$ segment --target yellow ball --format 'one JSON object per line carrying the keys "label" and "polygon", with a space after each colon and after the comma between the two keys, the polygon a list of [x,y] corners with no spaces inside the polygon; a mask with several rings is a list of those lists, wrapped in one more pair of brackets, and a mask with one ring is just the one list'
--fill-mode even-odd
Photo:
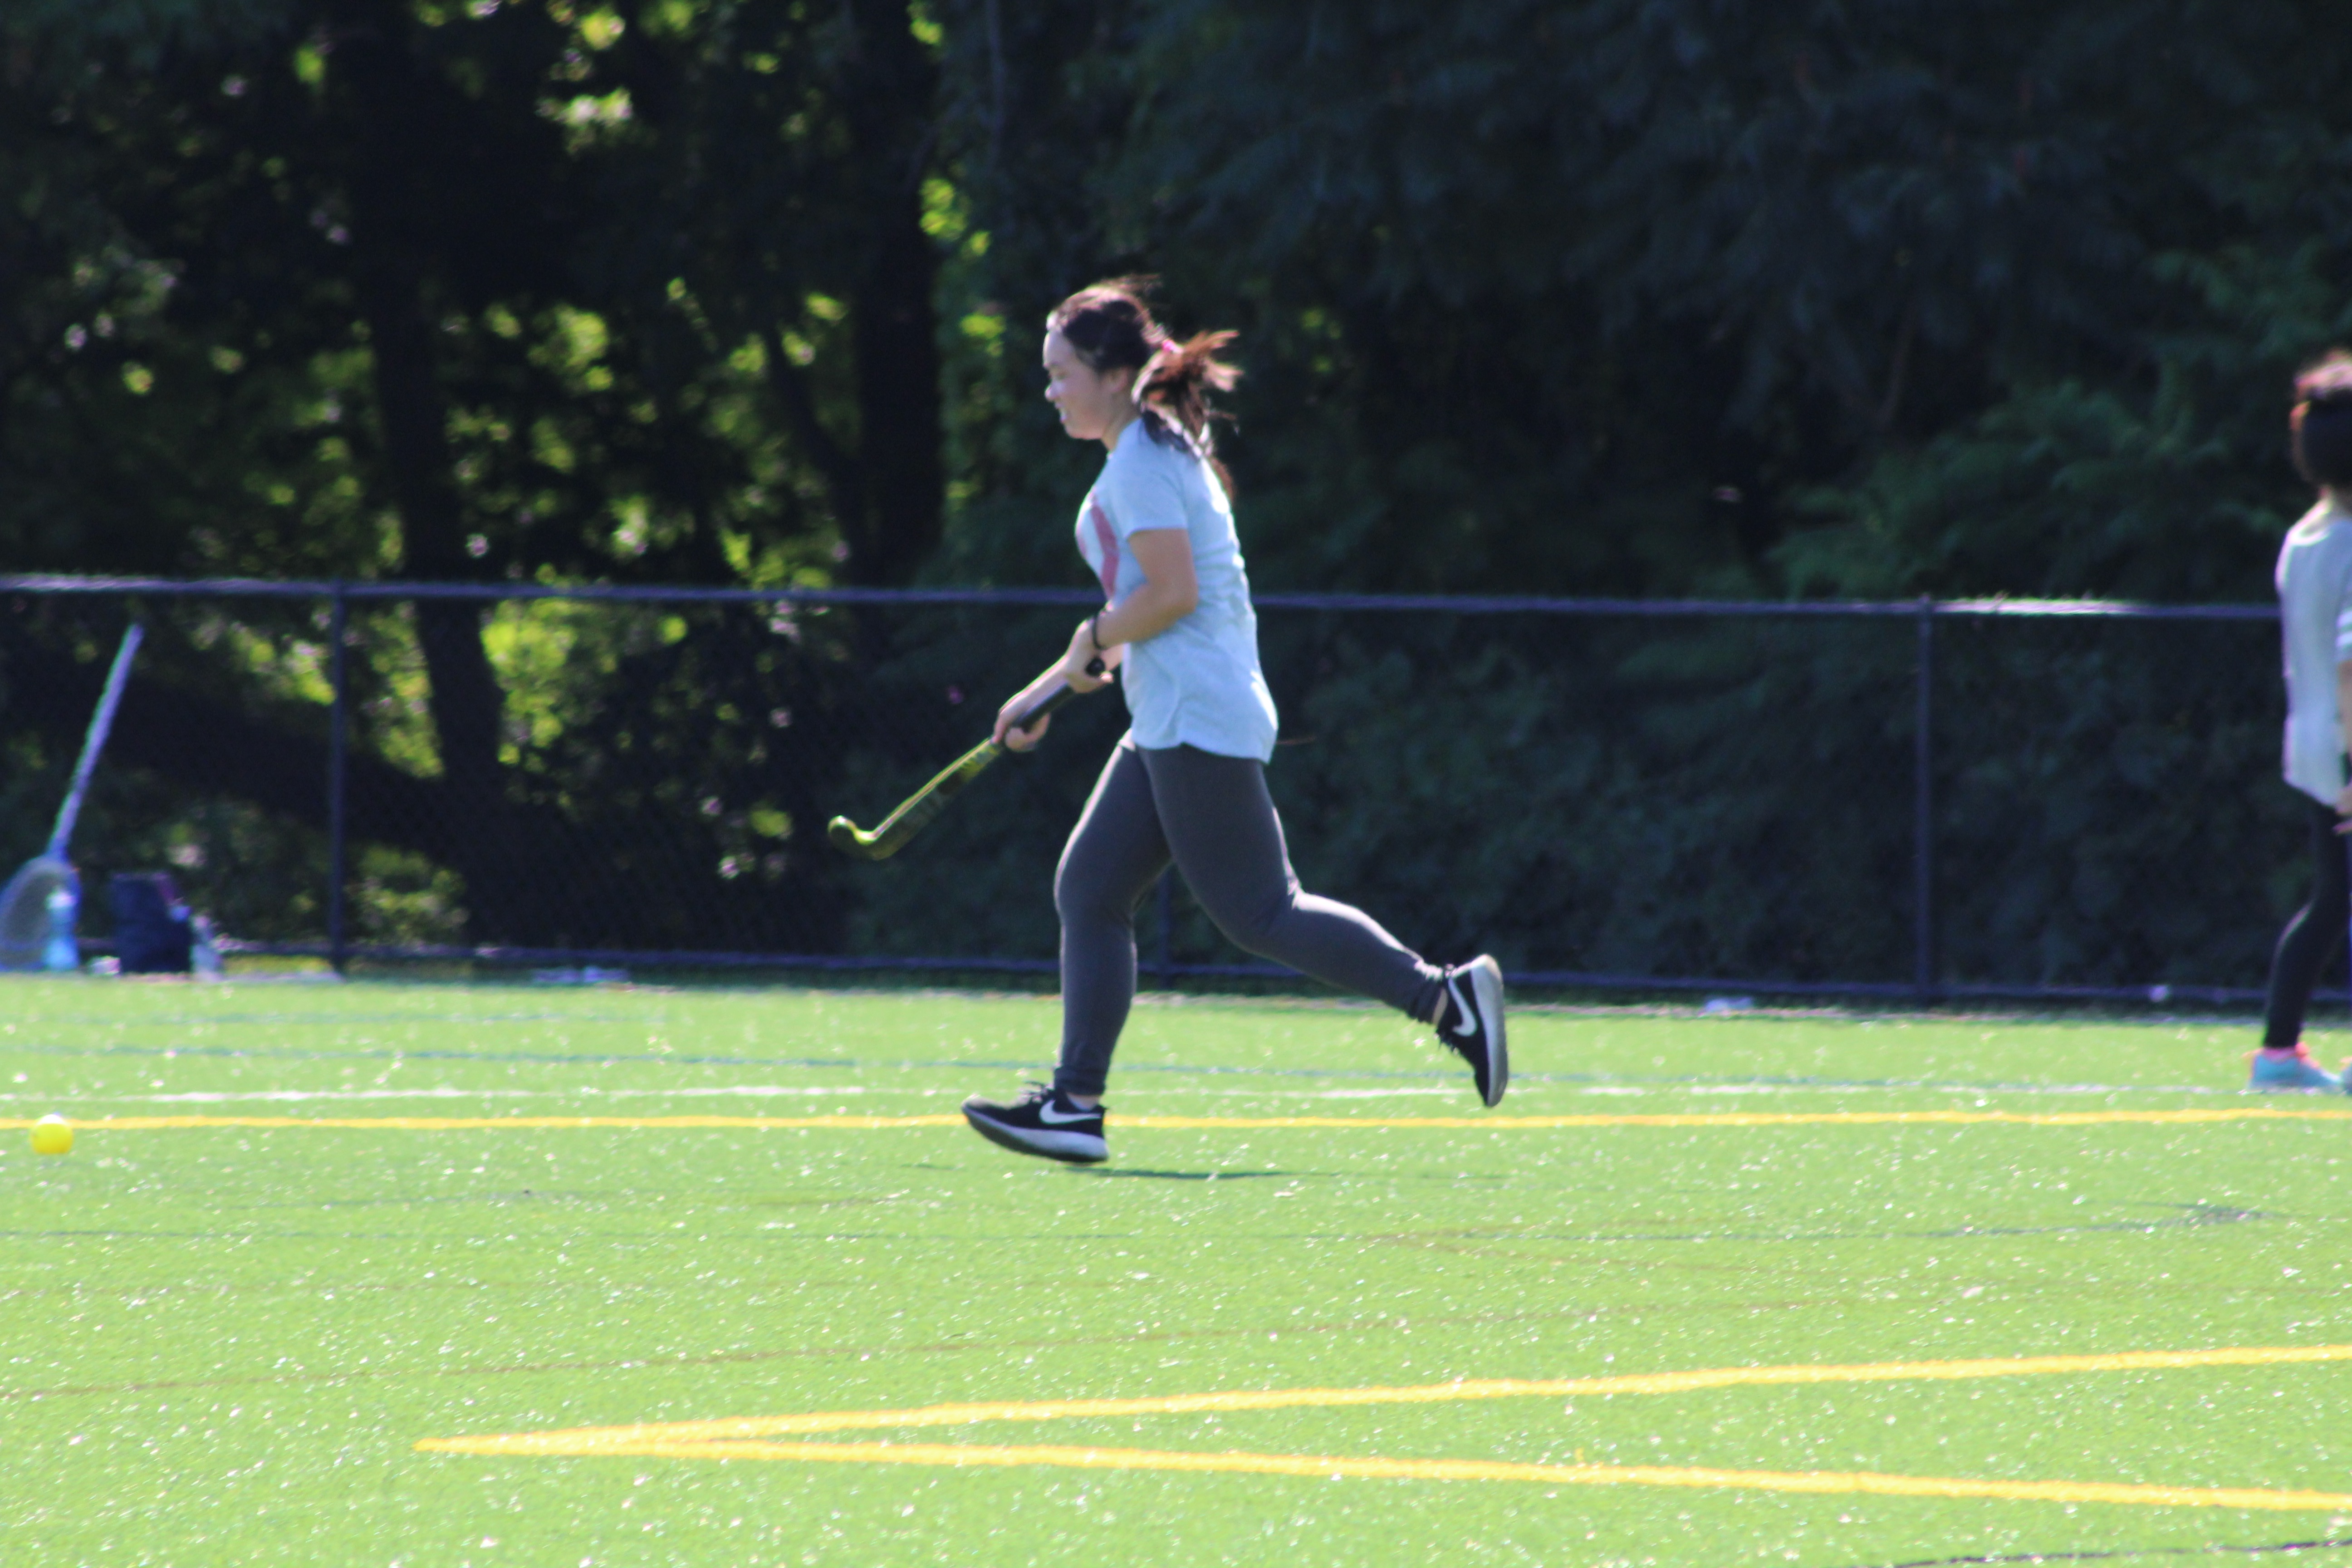
{"label": "yellow ball", "polygon": [[72,1127],[61,1114],[53,1113],[40,1119],[31,1130],[32,1148],[37,1154],[61,1155],[69,1152],[73,1145],[74,1135]]}

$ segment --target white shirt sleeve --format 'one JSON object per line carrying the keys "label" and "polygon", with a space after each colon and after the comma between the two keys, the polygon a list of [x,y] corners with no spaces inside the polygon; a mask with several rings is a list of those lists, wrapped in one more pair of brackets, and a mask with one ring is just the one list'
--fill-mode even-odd
{"label": "white shirt sleeve", "polygon": [[1191,459],[1178,450],[1161,446],[1139,424],[1111,456],[1096,485],[1096,494],[1121,542],[1139,531],[1161,529],[1188,529],[1188,515],[1183,490],[1181,464]]}

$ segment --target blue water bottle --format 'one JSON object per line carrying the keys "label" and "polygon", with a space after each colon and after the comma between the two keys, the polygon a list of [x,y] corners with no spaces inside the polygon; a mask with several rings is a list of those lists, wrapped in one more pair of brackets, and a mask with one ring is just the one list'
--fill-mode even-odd
{"label": "blue water bottle", "polygon": [[79,967],[79,949],[74,934],[78,910],[78,896],[69,883],[61,883],[49,893],[46,901],[49,930],[43,954],[44,968],[55,972],[72,972]]}

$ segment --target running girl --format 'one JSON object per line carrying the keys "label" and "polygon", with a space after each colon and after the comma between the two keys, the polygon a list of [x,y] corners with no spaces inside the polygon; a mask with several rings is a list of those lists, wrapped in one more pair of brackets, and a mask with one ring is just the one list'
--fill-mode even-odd
{"label": "running girl", "polygon": [[1163,331],[1144,302],[1151,279],[1122,278],[1079,290],[1050,314],[1043,357],[1049,399],[1072,438],[1101,442],[1109,455],[1076,520],[1077,548],[1101,582],[1108,605],[1076,628],[1066,654],[999,711],[994,738],[1017,750],[1035,744],[1050,720],[1025,735],[1009,725],[1060,681],[1084,692],[1103,684],[1087,668],[1117,668],[1133,724],[1115,748],[1063,852],[1054,889],[1061,923],[1062,1049],[1055,1079],[1007,1104],[973,1097],[961,1109],[976,1131],[1014,1152],[1082,1163],[1107,1158],[1101,1095],[1137,983],[1133,911],[1172,859],[1200,904],[1238,947],[1403,1010],[1467,1060],[1485,1105],[1498,1104],[1508,1082],[1501,970],[1490,956],[1442,970],[1424,962],[1359,910],[1301,890],[1263,776],[1276,737],[1276,710],[1259,667],[1255,616],[1223,468],[1212,456],[1208,394],[1231,388],[1239,373],[1215,357],[1235,334],[1210,331],[1177,343]]}
{"label": "running girl", "polygon": [[2284,780],[2300,793],[2315,868],[2313,899],[2289,921],[2277,944],[2268,990],[2263,1046],[2252,1056],[2250,1087],[2261,1090],[2334,1090],[2340,1080],[2313,1062],[2299,1036],[2314,984],[2329,954],[2344,950],[2352,903],[2347,898],[2347,834],[2352,827],[2352,789],[2346,786],[2347,734],[2352,732],[2352,354],[2338,349],[2298,378],[2290,426],[2294,464],[2318,490],[2316,504],[2287,533],[2276,567],[2288,706],[2284,751]]}

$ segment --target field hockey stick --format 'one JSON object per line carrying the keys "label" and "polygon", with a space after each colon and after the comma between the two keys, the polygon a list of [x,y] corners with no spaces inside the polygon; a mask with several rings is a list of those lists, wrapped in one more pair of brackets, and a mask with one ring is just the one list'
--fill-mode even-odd
{"label": "field hockey stick", "polygon": [[[1009,748],[991,738],[970,750],[904,801],[870,832],[860,828],[845,816],[835,816],[827,826],[828,839],[841,852],[869,861],[888,858],[944,810],[949,803]],[[1059,685],[1010,726],[1026,733],[1034,725],[1080,694],[1066,684]],[[1088,673],[1102,673],[1098,660]]]}

